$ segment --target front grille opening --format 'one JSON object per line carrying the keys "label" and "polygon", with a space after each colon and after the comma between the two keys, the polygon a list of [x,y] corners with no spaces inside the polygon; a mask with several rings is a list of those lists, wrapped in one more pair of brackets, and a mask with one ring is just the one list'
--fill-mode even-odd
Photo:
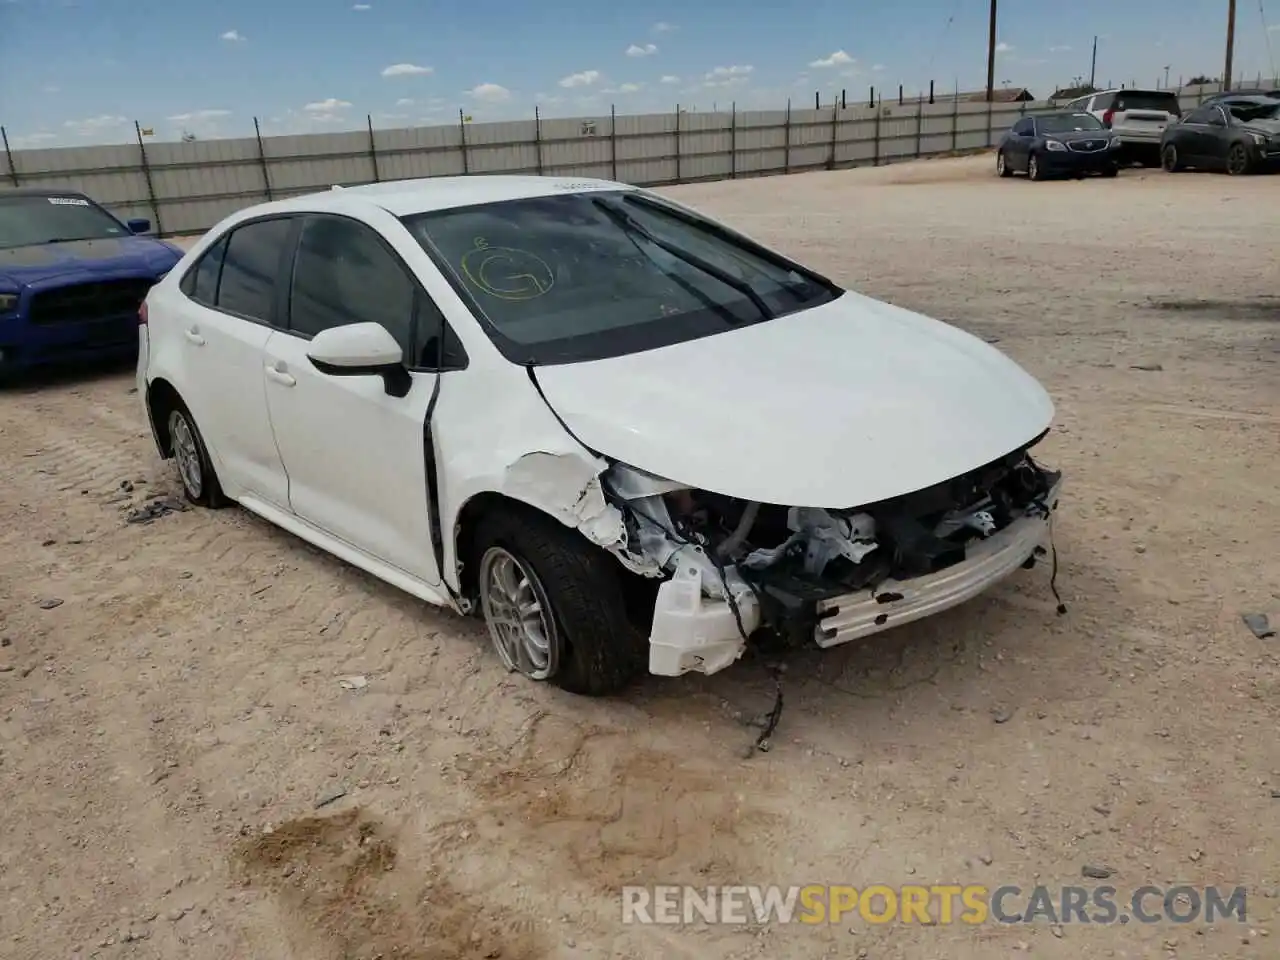
{"label": "front grille opening", "polygon": [[137,313],[153,282],[146,277],[75,284],[40,292],[32,296],[29,308],[29,323],[40,325],[88,322],[119,318]]}

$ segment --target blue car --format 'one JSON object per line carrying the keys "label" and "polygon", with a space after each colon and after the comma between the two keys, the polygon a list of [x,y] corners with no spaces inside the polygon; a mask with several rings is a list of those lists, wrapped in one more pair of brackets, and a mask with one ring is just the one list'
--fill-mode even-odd
{"label": "blue car", "polygon": [[48,189],[0,190],[0,377],[54,363],[117,359],[137,354],[139,308],[151,286],[168,272],[183,254],[176,246],[144,235],[151,229],[148,219],[133,219],[125,223],[79,192]]}

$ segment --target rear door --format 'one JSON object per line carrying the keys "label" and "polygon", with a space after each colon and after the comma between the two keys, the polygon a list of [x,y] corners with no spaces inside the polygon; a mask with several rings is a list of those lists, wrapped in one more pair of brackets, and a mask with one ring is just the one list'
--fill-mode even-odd
{"label": "rear door", "polygon": [[1177,96],[1171,91],[1122,90],[1116,93],[1111,115],[1111,125],[1117,136],[1127,141],[1158,143],[1165,128],[1171,120],[1181,116],[1181,107]]}
{"label": "rear door", "polygon": [[231,496],[248,492],[283,509],[288,509],[288,483],[269,419],[265,392],[264,349],[278,315],[283,292],[279,281],[282,258],[289,250],[294,220],[280,217],[250,221],[234,227],[227,237],[215,244],[183,279],[177,346],[184,351],[180,391],[218,465],[219,475]]}
{"label": "rear door", "polygon": [[1211,106],[1203,106],[1188,113],[1177,125],[1170,129],[1166,141],[1174,145],[1183,162],[1196,166],[1205,162],[1206,155],[1210,153],[1209,147],[1211,136],[1210,117],[1215,108]]}

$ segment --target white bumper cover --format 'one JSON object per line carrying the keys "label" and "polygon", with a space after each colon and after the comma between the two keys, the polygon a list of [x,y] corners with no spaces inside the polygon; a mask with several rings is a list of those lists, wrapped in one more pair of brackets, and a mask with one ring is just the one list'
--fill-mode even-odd
{"label": "white bumper cover", "polygon": [[[1051,515],[1057,508],[1062,485],[1061,478],[1045,498],[1050,514],[1028,513],[990,537],[969,544],[966,559],[941,571],[905,581],[886,581],[871,589],[831,598],[819,604],[819,622],[814,638],[818,647],[829,648],[864,637],[952,608],[992,587],[1018,569],[1048,538]],[[760,626],[761,612],[753,593],[741,591],[736,597],[738,618],[727,600],[709,596],[702,590],[701,573],[692,569],[681,569],[660,587],[650,642],[649,670],[655,675],[676,676],[689,672],[715,673],[731,664],[745,652],[744,632],[749,635]]]}

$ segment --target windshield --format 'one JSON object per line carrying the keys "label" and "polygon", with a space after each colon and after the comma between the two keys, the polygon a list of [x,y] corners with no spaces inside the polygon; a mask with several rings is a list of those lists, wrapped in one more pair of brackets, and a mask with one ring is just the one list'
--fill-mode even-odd
{"label": "windshield", "polygon": [[1035,120],[1040,133],[1059,133],[1079,131],[1088,131],[1104,129],[1103,124],[1091,114],[1083,113],[1074,113],[1070,114],[1056,114],[1043,116]]}
{"label": "windshield", "polygon": [[832,300],[841,291],[825,280],[705,219],[646,194],[629,191],[594,191],[499,202],[404,217],[411,234],[436,258],[461,294],[473,303],[500,351],[517,363],[544,364],[600,359],[677,343],[776,318]]}
{"label": "windshield", "polygon": [[117,220],[104,210],[83,197],[30,195],[7,197],[0,195],[0,249],[85,239],[100,239],[127,236],[129,231]]}
{"label": "windshield", "polygon": [[1237,119],[1246,123],[1258,120],[1280,119],[1280,100],[1272,103],[1246,103],[1232,104],[1229,108],[1232,115]]}

